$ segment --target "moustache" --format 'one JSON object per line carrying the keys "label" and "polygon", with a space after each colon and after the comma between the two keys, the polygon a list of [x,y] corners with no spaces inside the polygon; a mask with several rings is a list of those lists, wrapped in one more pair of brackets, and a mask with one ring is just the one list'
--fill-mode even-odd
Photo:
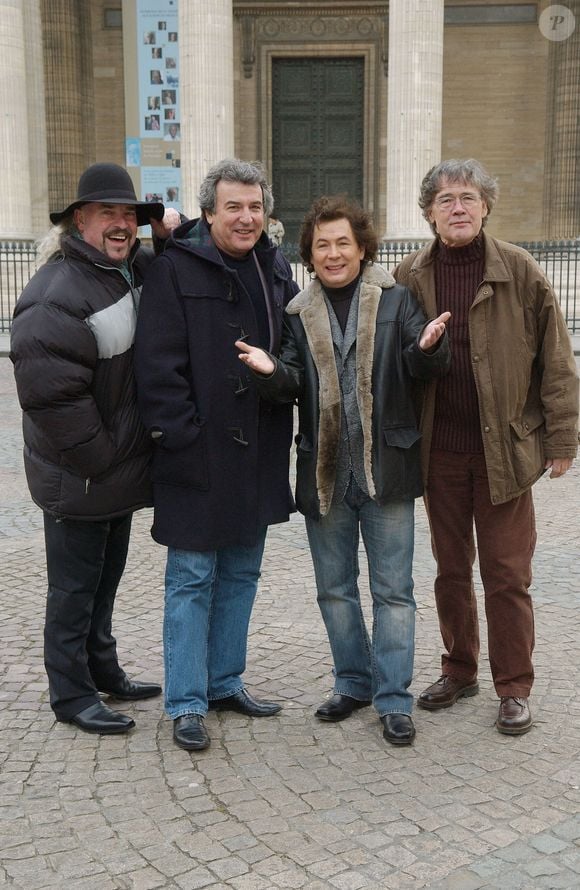
{"label": "moustache", "polygon": [[131,238],[132,234],[130,230],[118,227],[107,230],[104,232],[105,237],[122,236],[126,237],[129,239]]}

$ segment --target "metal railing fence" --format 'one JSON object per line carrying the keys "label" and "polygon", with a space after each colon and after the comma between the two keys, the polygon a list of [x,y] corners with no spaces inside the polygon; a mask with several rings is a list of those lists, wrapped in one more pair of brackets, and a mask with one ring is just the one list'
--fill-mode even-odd
{"label": "metal railing fence", "polygon": [[[527,250],[541,266],[554,287],[571,334],[580,332],[580,240],[570,241],[569,240],[540,242],[517,242],[518,246]],[[379,248],[377,262],[389,269],[393,269],[406,255],[423,247],[426,242],[410,241],[382,242]],[[297,244],[283,243],[282,250],[290,262],[295,280],[303,288],[311,278],[301,262]]]}
{"label": "metal railing fence", "polygon": [[36,256],[35,242],[31,241],[0,241],[0,333],[5,333],[9,331],[12,316],[16,300],[35,270]]}
{"label": "metal railing fence", "polygon": [[[529,251],[544,270],[556,291],[571,334],[580,332],[580,240],[570,241],[519,242],[519,246]],[[36,251],[34,241],[0,241],[0,333],[9,332],[14,305],[19,295],[35,270]],[[379,249],[378,262],[390,269],[395,267],[405,255],[423,246],[424,242],[401,241],[397,242],[384,242]],[[292,267],[295,279],[301,287],[308,283],[309,277],[299,258],[298,247],[294,244],[286,243],[281,247]]]}

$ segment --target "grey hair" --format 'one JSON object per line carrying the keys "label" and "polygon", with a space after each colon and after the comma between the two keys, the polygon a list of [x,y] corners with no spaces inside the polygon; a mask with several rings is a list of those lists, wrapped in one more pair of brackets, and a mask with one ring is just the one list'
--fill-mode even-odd
{"label": "grey hair", "polygon": [[269,216],[273,210],[274,202],[271,187],[267,181],[265,171],[260,162],[249,162],[234,158],[226,158],[213,166],[209,171],[200,186],[198,197],[199,206],[203,213],[214,213],[216,206],[216,195],[217,185],[220,180],[231,182],[237,182],[249,185],[260,185],[262,192],[265,216]]}
{"label": "grey hair", "polygon": [[54,257],[62,254],[62,242],[65,237],[77,231],[72,214],[63,220],[57,225],[51,227],[47,233],[35,243],[36,251],[36,265],[37,269],[46,263]]}
{"label": "grey hair", "polygon": [[455,159],[443,161],[431,168],[425,176],[421,184],[418,203],[434,234],[436,234],[436,226],[427,219],[437,193],[441,188],[441,183],[444,179],[451,183],[464,183],[476,188],[487,207],[487,216],[483,218],[481,225],[485,226],[499,195],[499,188],[497,180],[488,173],[479,161],[472,159],[459,160]]}

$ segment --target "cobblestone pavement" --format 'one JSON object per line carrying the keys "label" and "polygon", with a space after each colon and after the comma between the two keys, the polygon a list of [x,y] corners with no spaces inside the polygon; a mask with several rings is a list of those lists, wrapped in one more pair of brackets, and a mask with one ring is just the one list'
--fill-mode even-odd
{"label": "cobblestone pavement", "polygon": [[[341,724],[320,724],[312,712],[331,688],[329,650],[316,604],[314,582],[301,517],[271,530],[251,629],[247,683],[259,695],[282,700],[285,708],[274,718],[253,721],[232,713],[211,713],[207,720],[212,748],[195,756],[175,747],[160,699],[122,706],[138,725],[127,737],[97,737],[53,721],[41,656],[45,581],[40,511],[29,501],[20,458],[20,420],[8,358],[0,358],[0,480],[3,497],[0,512],[0,884],[24,890],[64,887],[74,890],[233,888],[237,890],[400,888],[452,890],[580,888],[580,638],[579,468],[575,467],[564,481],[541,480],[535,488],[540,531],[533,589],[537,616],[536,681],[531,704],[536,721],[531,733],[519,738],[501,737],[493,727],[497,706],[484,651],[480,693],[445,712],[414,711],[418,737],[413,747],[397,749],[384,743],[378,719],[368,707]],[[161,621],[164,552],[149,539],[150,512],[142,512],[136,520],[128,567],[117,599],[115,627],[123,662],[132,677],[162,681]],[[415,579],[418,606],[415,693],[439,675],[439,644],[432,592],[433,569],[423,508],[418,503]]]}

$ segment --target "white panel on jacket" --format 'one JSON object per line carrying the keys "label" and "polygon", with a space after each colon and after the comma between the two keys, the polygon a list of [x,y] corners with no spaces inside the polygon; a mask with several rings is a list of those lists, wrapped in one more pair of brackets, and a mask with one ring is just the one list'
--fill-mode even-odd
{"label": "white panel on jacket", "polygon": [[113,305],[97,312],[87,318],[86,321],[97,341],[99,359],[109,359],[122,354],[131,348],[134,342],[136,325],[136,311],[133,296],[129,291],[125,296]]}

